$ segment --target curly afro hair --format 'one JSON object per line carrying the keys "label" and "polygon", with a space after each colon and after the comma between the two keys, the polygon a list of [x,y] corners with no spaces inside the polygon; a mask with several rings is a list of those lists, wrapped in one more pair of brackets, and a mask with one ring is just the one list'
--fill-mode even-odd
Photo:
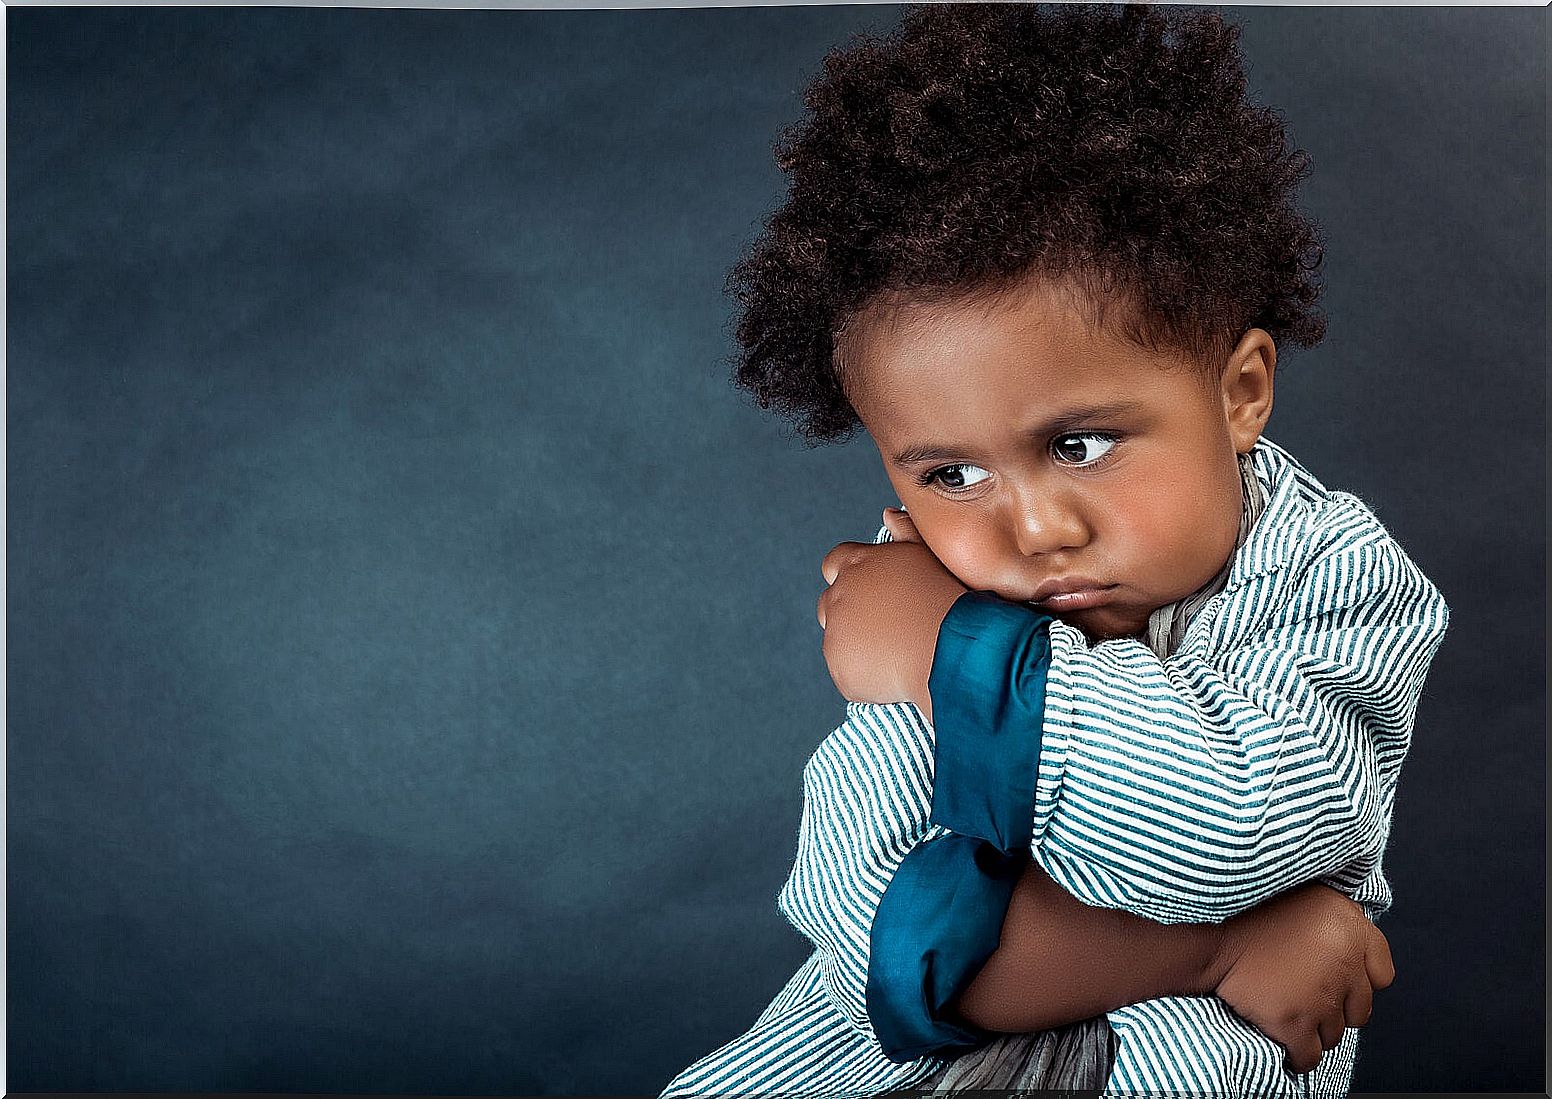
{"label": "curly afro hair", "polygon": [[1031,276],[1074,282],[1101,311],[1107,301],[1123,303],[1121,331],[1143,347],[1177,347],[1205,364],[1224,354],[1251,326],[1265,329],[1280,343],[1313,346],[1325,332],[1318,307],[1319,230],[1296,210],[1294,189],[1307,172],[1307,155],[1291,147],[1280,115],[1248,102],[1237,29],[1210,12],[1150,7],[974,3],[916,7],[887,38],[866,37],[830,54],[806,95],[807,115],[777,139],[777,161],[789,179],[788,197],[729,276],[728,288],[738,307],[736,381],[815,443],[845,438],[860,424],[844,393],[838,350],[848,324],[880,301],[949,301],[1004,290]]}

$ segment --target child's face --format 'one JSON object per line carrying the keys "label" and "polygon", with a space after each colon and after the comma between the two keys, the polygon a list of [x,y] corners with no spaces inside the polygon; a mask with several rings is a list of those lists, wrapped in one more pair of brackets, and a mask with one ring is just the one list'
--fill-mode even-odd
{"label": "child's face", "polygon": [[1071,296],[1038,282],[986,303],[914,305],[859,326],[848,343],[847,389],[854,407],[879,449],[891,481],[928,547],[966,586],[1037,605],[1096,639],[1138,635],[1155,609],[1191,594],[1218,573],[1235,549],[1243,504],[1236,455],[1250,450],[1270,414],[1275,350],[1268,334],[1253,328],[1211,376],[1181,351],[1150,352],[1088,321]]}

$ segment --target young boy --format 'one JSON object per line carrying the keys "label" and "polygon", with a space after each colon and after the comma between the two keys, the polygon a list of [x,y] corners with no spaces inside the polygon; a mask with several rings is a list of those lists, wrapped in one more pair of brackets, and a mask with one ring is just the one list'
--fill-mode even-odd
{"label": "young boy", "polygon": [[1343,1094],[1372,989],[1389,983],[1388,954],[1368,920],[1390,903],[1380,861],[1421,682],[1447,622],[1443,600],[1359,500],[1327,490],[1262,434],[1271,411],[1277,346],[1319,340],[1316,235],[1292,202],[1304,165],[1273,113],[1248,105],[1233,31],[1212,15],[1150,9],[978,5],[912,10],[899,35],[832,55],[807,97],[812,116],[779,150],[792,191],[733,280],[742,308],[740,381],[819,440],[865,426],[906,509],[886,515],[889,542],[839,545],[823,561],[825,656],[849,713],[808,764],[798,858],[781,907],[817,950],[747,1034],[683,1072],[664,1094],[875,1093],[922,1084],[999,1033],[1036,1030],[1106,1012],[1115,1037],[1111,1092]]}

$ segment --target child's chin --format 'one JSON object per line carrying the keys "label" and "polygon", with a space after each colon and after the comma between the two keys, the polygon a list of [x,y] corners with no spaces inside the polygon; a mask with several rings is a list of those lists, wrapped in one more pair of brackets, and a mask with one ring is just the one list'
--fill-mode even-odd
{"label": "child's chin", "polygon": [[1146,628],[1146,620],[1139,624],[1111,615],[1107,616],[1094,612],[1077,612],[1070,614],[1057,616],[1059,620],[1080,630],[1091,643],[1138,637]]}

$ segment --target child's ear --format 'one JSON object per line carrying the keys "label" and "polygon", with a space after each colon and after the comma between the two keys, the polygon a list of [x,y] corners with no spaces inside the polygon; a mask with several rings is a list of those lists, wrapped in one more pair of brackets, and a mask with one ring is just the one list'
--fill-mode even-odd
{"label": "child's ear", "polygon": [[1263,432],[1272,410],[1276,352],[1275,343],[1267,332],[1258,328],[1250,328],[1229,355],[1220,379],[1220,386],[1228,428],[1236,452],[1242,454],[1249,452]]}

